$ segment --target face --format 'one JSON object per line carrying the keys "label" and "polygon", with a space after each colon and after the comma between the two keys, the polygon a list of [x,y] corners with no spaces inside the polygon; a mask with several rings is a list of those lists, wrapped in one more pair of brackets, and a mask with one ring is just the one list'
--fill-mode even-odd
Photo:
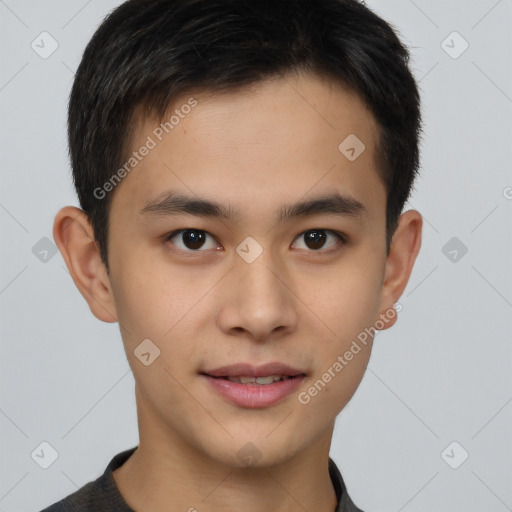
{"label": "face", "polygon": [[[218,95],[201,92],[182,96],[171,108],[180,112],[168,134],[153,120],[140,121],[132,141],[132,152],[153,145],[116,188],[111,207],[109,235],[110,284],[125,348],[136,382],[142,441],[145,430],[193,448],[208,458],[233,466],[242,465],[243,450],[257,451],[260,464],[271,464],[295,455],[330,435],[337,415],[352,397],[362,378],[370,355],[372,336],[360,336],[393,306],[383,298],[386,264],[385,223],[386,191],[375,166],[376,122],[357,96],[330,82],[305,74],[261,83],[243,92]],[[275,362],[292,368],[296,377],[274,384],[244,384],[204,375],[237,363],[249,364],[257,375],[259,366]],[[216,373],[247,375],[251,376],[251,368],[230,368]],[[262,369],[264,375],[286,373],[281,367]]]}

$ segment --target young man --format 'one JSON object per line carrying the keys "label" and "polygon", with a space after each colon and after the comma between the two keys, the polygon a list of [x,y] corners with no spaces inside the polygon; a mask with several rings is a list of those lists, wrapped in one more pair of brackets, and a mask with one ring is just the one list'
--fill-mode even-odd
{"label": "young man", "polygon": [[329,453],[335,419],[352,397],[365,373],[376,329],[388,329],[397,320],[395,305],[406,286],[421,243],[422,217],[414,210],[402,212],[418,169],[421,126],[418,89],[408,67],[408,54],[390,26],[357,0],[276,1],[246,0],[130,0],[111,12],[87,46],[73,85],[69,107],[69,140],[74,179],[82,209],[69,206],[57,212],[53,235],[75,283],[98,319],[118,323],[129,363],[135,378],[140,444],[115,456],[103,475],[45,511],[160,512],[195,511],[358,512]]}

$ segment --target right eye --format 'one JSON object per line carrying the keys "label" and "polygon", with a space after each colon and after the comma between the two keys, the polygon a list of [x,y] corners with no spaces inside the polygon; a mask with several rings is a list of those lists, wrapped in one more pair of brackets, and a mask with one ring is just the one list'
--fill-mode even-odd
{"label": "right eye", "polygon": [[[165,243],[170,242],[184,252],[203,252],[205,250],[218,248],[219,246],[211,234],[203,230],[194,229],[190,228],[191,229],[181,229],[168,234],[164,239]],[[204,249],[205,242],[210,236],[212,241],[209,247],[208,246]],[[174,239],[181,241],[181,245],[172,241]]]}

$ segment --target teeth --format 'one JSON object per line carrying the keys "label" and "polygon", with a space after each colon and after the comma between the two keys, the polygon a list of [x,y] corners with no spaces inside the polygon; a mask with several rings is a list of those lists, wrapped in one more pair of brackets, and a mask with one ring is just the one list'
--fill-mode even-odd
{"label": "teeth", "polygon": [[270,375],[272,376],[258,377],[250,377],[246,376],[236,377],[228,377],[228,380],[232,382],[236,382],[244,384],[256,384],[267,385],[281,380],[285,380],[289,378],[289,376],[277,375]]}

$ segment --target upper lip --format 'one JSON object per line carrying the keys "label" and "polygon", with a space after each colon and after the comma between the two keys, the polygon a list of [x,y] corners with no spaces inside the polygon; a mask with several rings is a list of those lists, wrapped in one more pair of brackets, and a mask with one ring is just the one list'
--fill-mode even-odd
{"label": "upper lip", "polygon": [[285,375],[290,376],[305,375],[304,371],[282,363],[276,362],[272,362],[258,366],[254,366],[247,363],[239,363],[201,372],[203,374],[215,377],[239,377],[243,376],[254,377],[263,377],[273,375]]}

